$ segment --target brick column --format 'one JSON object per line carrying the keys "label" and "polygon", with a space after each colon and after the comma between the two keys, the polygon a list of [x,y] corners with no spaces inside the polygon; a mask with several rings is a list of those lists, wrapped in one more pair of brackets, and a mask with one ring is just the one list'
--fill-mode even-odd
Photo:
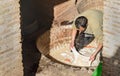
{"label": "brick column", "polygon": [[103,27],[104,39],[103,44],[104,42],[103,53],[104,58],[103,71],[103,76],[119,76],[120,74],[120,7],[119,9],[120,5],[120,0],[105,0],[104,3],[104,23]]}
{"label": "brick column", "polygon": [[22,76],[23,74],[22,62],[21,47],[20,40],[21,42],[20,25],[20,14],[19,16],[20,12],[19,7],[20,7],[19,2],[19,0],[0,0],[0,76]]}

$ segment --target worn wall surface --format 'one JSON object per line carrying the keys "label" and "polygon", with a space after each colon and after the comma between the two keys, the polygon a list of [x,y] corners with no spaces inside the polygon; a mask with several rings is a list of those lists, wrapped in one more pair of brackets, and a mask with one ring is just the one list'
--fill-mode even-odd
{"label": "worn wall surface", "polygon": [[104,41],[103,40],[104,45],[103,49],[103,53],[104,59],[103,57],[104,62],[103,67],[103,76],[120,76],[120,7],[119,9],[120,5],[120,0],[105,0],[104,3],[104,23],[103,27]]}
{"label": "worn wall surface", "polygon": [[61,23],[66,21],[70,22],[71,21],[75,18],[76,14],[77,16],[78,14],[75,4],[74,0],[69,0],[67,1],[62,3],[55,6],[54,7],[54,17],[53,26],[52,24],[53,28],[55,26],[61,26]]}
{"label": "worn wall surface", "polygon": [[21,50],[20,37],[21,39],[20,30],[20,14],[19,16],[20,12],[19,9],[20,5],[19,4],[19,0],[0,0],[0,76],[22,76],[22,63]]}

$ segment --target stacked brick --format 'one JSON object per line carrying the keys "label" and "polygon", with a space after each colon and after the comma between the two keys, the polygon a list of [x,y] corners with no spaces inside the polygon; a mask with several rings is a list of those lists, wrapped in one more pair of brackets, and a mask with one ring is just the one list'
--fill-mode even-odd
{"label": "stacked brick", "polygon": [[67,1],[58,5],[57,4],[54,8],[54,18],[53,25],[51,26],[55,27],[53,26],[57,27],[55,26],[61,26],[61,23],[65,21],[72,21],[75,17],[75,16],[79,15],[78,14],[77,10],[75,6],[75,1],[74,0],[71,0]]}
{"label": "stacked brick", "polygon": [[22,62],[21,51],[21,47],[20,40],[21,42],[20,26],[20,14],[19,16],[20,12],[19,9],[20,5],[19,4],[19,0],[0,0],[0,76],[22,76]]}
{"label": "stacked brick", "polygon": [[103,27],[104,41],[103,40],[104,45],[103,49],[103,53],[104,59],[103,57],[104,62],[103,67],[103,76],[120,76],[120,7],[119,9],[120,5],[120,1],[118,0],[105,0],[104,3],[104,23]]}

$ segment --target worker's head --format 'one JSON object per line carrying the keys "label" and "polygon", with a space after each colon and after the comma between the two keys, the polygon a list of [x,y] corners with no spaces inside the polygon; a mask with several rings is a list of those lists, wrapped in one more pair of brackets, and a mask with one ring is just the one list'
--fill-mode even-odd
{"label": "worker's head", "polygon": [[78,17],[75,21],[75,24],[76,28],[82,31],[86,29],[87,28],[87,24],[88,20],[86,17],[82,16]]}

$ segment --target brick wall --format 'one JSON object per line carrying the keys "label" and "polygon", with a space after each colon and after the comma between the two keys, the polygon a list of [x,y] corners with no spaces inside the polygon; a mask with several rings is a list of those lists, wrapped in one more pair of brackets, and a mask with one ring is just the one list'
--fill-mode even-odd
{"label": "brick wall", "polygon": [[62,22],[67,21],[72,21],[78,14],[77,10],[75,6],[75,1],[73,0],[69,0],[65,2],[55,6],[54,9],[54,19],[52,27],[53,26],[60,26]]}
{"label": "brick wall", "polygon": [[20,30],[20,14],[19,16],[20,12],[19,9],[20,5],[19,4],[19,0],[0,0],[0,76],[22,76],[22,67],[21,50],[20,37],[21,39]]}
{"label": "brick wall", "polygon": [[120,7],[119,9],[120,5],[120,0],[105,0],[104,3],[104,21],[103,30],[104,36],[104,40],[103,44],[104,42],[103,54],[104,58],[103,71],[103,76],[120,76]]}
{"label": "brick wall", "polygon": [[104,11],[103,10],[103,1],[105,0],[95,0],[97,1],[93,0],[77,0],[77,2],[75,5],[75,0],[70,0],[65,2],[55,6],[54,9],[54,19],[55,23],[60,24],[60,22],[65,21],[70,21],[74,19],[78,14],[88,9],[96,9]]}

